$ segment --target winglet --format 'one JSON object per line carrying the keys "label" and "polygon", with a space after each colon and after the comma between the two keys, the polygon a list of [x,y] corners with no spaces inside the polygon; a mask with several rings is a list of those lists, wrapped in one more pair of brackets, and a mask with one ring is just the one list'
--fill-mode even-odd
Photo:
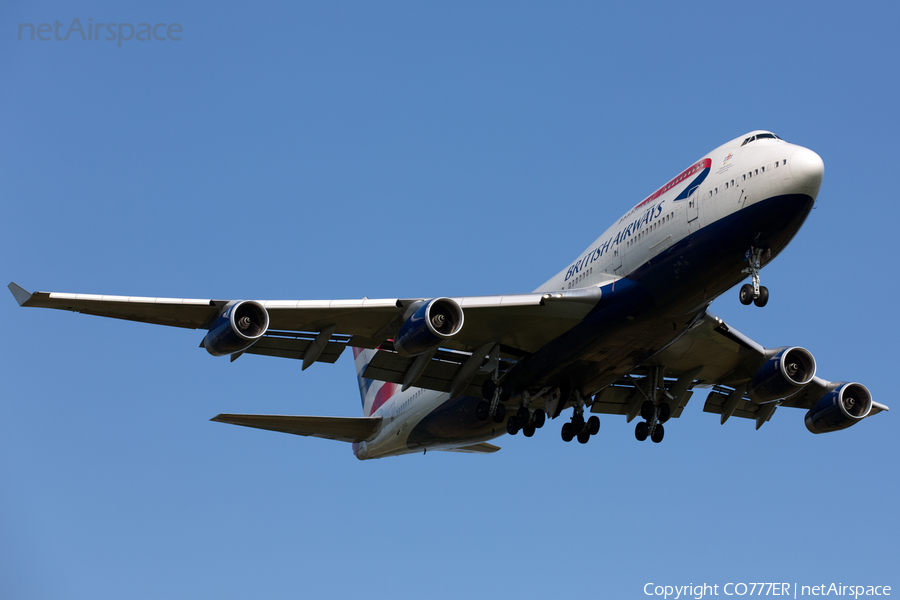
{"label": "winglet", "polygon": [[20,286],[13,282],[11,282],[8,287],[13,295],[20,306],[24,306],[27,301],[32,297],[32,294]]}

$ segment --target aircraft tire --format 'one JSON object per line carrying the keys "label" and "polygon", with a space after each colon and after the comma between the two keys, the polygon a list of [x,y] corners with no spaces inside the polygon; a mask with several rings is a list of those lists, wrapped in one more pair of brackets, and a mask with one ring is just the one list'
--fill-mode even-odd
{"label": "aircraft tire", "polygon": [[540,409],[536,409],[534,412],[534,424],[536,429],[543,427],[546,419],[546,414],[544,410]]}
{"label": "aircraft tire", "polygon": [[671,415],[670,405],[664,402],[659,405],[657,418],[659,423],[664,423],[668,421]]}
{"label": "aircraft tire", "polygon": [[582,414],[578,413],[575,413],[572,418],[572,425],[575,433],[579,433],[584,430],[585,422]]}
{"label": "aircraft tire", "polygon": [[758,307],[763,307],[767,304],[769,297],[769,290],[764,286],[760,286],[760,293],[759,297],[754,300],[754,304]]}
{"label": "aircraft tire", "polygon": [[495,423],[500,423],[504,421],[506,414],[506,410],[504,404],[499,404],[497,407],[496,413],[493,418]]}
{"label": "aircraft tire", "polygon": [[573,439],[575,435],[573,426],[569,421],[563,424],[561,431],[561,435],[564,442],[569,442]]}
{"label": "aircraft tire", "polygon": [[636,425],[635,432],[635,436],[638,441],[642,441],[646,440],[649,434],[649,426],[646,421],[641,421]]}
{"label": "aircraft tire", "polygon": [[587,430],[590,435],[595,435],[599,432],[601,423],[599,417],[594,415],[588,419],[587,426]]}
{"label": "aircraft tire", "polygon": [[664,434],[664,428],[661,424],[657,424],[656,428],[651,436],[651,440],[655,443],[659,443],[663,440]]}
{"label": "aircraft tire", "polygon": [[655,406],[653,402],[649,400],[645,400],[641,406],[641,410],[640,414],[643,419],[648,421],[651,420],[655,411]]}
{"label": "aircraft tire", "polygon": [[517,423],[516,417],[510,416],[507,422],[507,433],[510,435],[515,435],[519,432],[519,427]]}
{"label": "aircraft tire", "polygon": [[533,436],[535,432],[535,428],[533,424],[525,426],[522,430],[523,434],[526,437],[531,437]]}
{"label": "aircraft tire", "polygon": [[483,399],[487,401],[492,401],[493,397],[496,387],[496,383],[491,379],[487,379],[482,386],[482,395]]}
{"label": "aircraft tire", "polygon": [[753,285],[749,284],[744,284],[740,289],[739,294],[740,302],[745,305],[750,305],[754,300],[754,294]]}
{"label": "aircraft tire", "polygon": [[528,425],[531,420],[531,414],[529,410],[525,406],[520,406],[517,411],[516,415],[518,422],[519,426],[523,428]]}
{"label": "aircraft tire", "polygon": [[577,438],[579,443],[584,444],[588,443],[591,437],[591,434],[586,430],[578,434]]}

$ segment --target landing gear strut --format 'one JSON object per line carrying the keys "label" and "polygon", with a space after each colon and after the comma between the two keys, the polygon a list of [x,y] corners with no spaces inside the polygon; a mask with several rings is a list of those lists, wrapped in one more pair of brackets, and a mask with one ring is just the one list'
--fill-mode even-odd
{"label": "landing gear strut", "polygon": [[501,403],[509,400],[511,396],[511,391],[507,385],[500,385],[495,379],[497,377],[496,373],[494,378],[486,380],[482,387],[482,391],[483,399],[476,408],[476,417],[480,420],[486,420],[490,415],[495,423],[500,423],[504,421],[506,412],[506,407]]}
{"label": "landing gear strut", "polygon": [[663,423],[669,420],[671,413],[670,405],[666,402],[656,403],[657,392],[659,389],[664,368],[654,366],[648,376],[653,379],[650,383],[650,396],[641,404],[640,416],[645,420],[638,423],[635,428],[635,436],[638,441],[644,441],[649,437],[655,444],[662,441],[665,433]]}
{"label": "landing gear strut", "polygon": [[743,269],[741,273],[750,274],[752,278],[752,284],[744,284],[740,289],[739,294],[740,302],[745,305],[755,303],[757,307],[762,307],[767,304],[769,297],[769,292],[766,287],[760,285],[760,280],[761,258],[766,251],[761,248],[751,247],[746,256],[749,266]]}

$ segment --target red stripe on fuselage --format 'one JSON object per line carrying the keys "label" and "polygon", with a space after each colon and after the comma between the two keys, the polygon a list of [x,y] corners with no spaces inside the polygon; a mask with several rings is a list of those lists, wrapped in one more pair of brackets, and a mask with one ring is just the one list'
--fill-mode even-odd
{"label": "red stripe on fuselage", "polygon": [[667,192],[693,175],[703,170],[711,168],[711,159],[706,158],[693,165],[659,189],[653,194],[637,205],[632,210],[637,209],[657,199],[663,194]]}

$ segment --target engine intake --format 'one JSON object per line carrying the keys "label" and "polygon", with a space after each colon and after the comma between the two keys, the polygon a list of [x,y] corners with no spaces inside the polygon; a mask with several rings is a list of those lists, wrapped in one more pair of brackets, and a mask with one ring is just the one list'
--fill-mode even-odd
{"label": "engine intake", "polygon": [[394,349],[403,356],[416,356],[437,348],[458,333],[463,326],[464,318],[462,308],[454,301],[447,298],[438,298],[423,304],[404,322],[394,340]]}
{"label": "engine intake", "polygon": [[267,331],[269,324],[269,317],[266,310],[260,303],[253,301],[234,301],[227,305],[210,328],[209,333],[204,337],[203,344],[207,351],[214,356],[225,356],[246,350],[262,337]]}
{"label": "engine intake", "polygon": [[805,423],[809,431],[815,434],[837,431],[851,426],[868,416],[872,408],[872,395],[866,387],[858,383],[844,383],[824,396],[805,415]]}
{"label": "engine intake", "polygon": [[808,350],[798,347],[791,347],[784,349],[768,359],[752,378],[747,388],[747,394],[753,399],[760,402],[768,402],[785,398],[810,383],[815,375],[816,369],[815,359]]}

